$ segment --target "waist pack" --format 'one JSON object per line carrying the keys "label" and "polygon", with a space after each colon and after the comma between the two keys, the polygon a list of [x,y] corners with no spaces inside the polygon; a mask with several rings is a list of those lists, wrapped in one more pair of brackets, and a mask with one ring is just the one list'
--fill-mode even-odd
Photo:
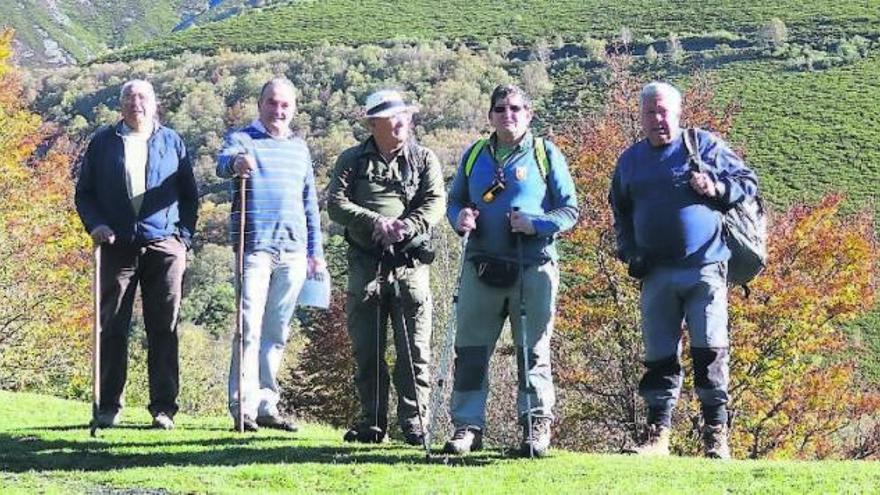
{"label": "waist pack", "polygon": [[507,288],[511,287],[518,281],[519,275],[519,267],[517,263],[497,259],[485,256],[475,256],[470,260],[474,265],[477,276],[481,281],[490,286],[498,288]]}
{"label": "waist pack", "polygon": [[[728,284],[745,286],[759,274],[767,265],[767,219],[765,206],[760,193],[742,201],[723,214],[723,233],[725,241],[731,253],[731,257],[728,263]],[[705,170],[706,166],[699,154],[699,143],[697,129],[689,128],[684,131],[684,140],[689,156],[689,160],[692,170],[701,171]]]}

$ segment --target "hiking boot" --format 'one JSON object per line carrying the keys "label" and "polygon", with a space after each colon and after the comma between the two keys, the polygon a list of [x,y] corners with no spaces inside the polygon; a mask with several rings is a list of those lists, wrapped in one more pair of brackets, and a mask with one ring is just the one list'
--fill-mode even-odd
{"label": "hiking boot", "polygon": [[622,453],[644,456],[669,456],[670,432],[669,427],[655,424],[648,424],[645,439],[635,447],[624,449]]}
{"label": "hiking boot", "polygon": [[[259,430],[259,425],[250,417],[244,414],[242,422],[243,427],[243,431],[248,432],[255,432]],[[241,431],[242,429],[239,424],[237,416],[234,420],[234,431]]]}
{"label": "hiking boot", "polygon": [[705,457],[717,459],[730,459],[731,457],[728,442],[728,429],[726,425],[704,425],[701,435],[704,453]]}
{"label": "hiking boot", "polygon": [[158,412],[153,418],[151,426],[155,429],[170,430],[174,428],[174,423],[172,418],[163,412]]}
{"label": "hiking boot", "polygon": [[346,442],[369,443],[382,443],[385,438],[385,431],[377,426],[362,424],[353,425],[344,435],[342,439]]}
{"label": "hiking boot", "polygon": [[532,429],[530,437],[527,423],[523,425],[523,437],[520,446],[520,455],[527,457],[545,457],[549,451],[551,436],[551,426],[552,422],[551,418],[545,417],[534,417],[532,421]]}
{"label": "hiking boot", "polygon": [[454,431],[453,435],[446,443],[443,448],[444,453],[458,455],[465,454],[472,451],[477,451],[482,449],[482,430],[474,426],[465,425],[459,427]]}
{"label": "hiking boot", "polygon": [[262,416],[257,416],[256,423],[258,426],[290,432],[294,432],[298,431],[298,427],[295,423],[292,418],[285,418],[279,415],[266,415]]}

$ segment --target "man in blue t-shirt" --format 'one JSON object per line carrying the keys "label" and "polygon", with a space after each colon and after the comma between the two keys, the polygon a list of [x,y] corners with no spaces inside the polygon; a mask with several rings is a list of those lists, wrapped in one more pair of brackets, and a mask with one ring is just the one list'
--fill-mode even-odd
{"label": "man in blue t-shirt", "polygon": [[728,418],[729,344],[728,335],[727,262],[731,255],[723,237],[722,213],[757,192],[757,178],[722,140],[705,131],[697,131],[696,151],[706,165],[706,170],[692,171],[683,130],[679,126],[683,99],[677,89],[666,83],[653,82],[644,87],[640,96],[640,117],[645,139],[631,146],[620,156],[614,174],[609,198],[613,211],[619,258],[628,265],[630,275],[641,280],[641,323],[647,369],[639,385],[640,394],[648,405],[648,433],[645,441],[627,452],[643,455],[668,455],[672,410],[679,395],[683,377],[680,360],[683,321],[687,323],[694,366],[695,385],[705,423],[702,435],[706,457],[729,458]]}

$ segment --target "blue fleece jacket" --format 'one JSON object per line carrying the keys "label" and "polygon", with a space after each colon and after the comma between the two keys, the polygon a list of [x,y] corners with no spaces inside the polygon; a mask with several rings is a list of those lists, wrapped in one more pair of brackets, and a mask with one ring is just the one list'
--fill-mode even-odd
{"label": "blue fleece jacket", "polygon": [[[466,255],[468,259],[480,254],[502,260],[517,261],[516,238],[510,231],[509,213],[515,208],[530,216],[537,234],[523,237],[523,257],[526,264],[533,265],[559,259],[554,241],[557,234],[571,228],[577,220],[578,208],[574,185],[564,156],[553,144],[545,140],[549,167],[546,179],[542,175],[535,156],[533,135],[529,132],[505,161],[499,164],[494,157],[496,139],[494,133],[477,158],[469,176],[465,175],[464,166],[471,147],[465,151],[449,195],[447,217],[454,229],[461,209],[473,203],[479,212],[476,230],[471,234]],[[496,173],[501,173],[505,183],[505,190],[489,203],[483,202],[482,195],[495,181]]]}
{"label": "blue fleece jacket", "polygon": [[689,184],[691,173],[682,131],[677,139],[668,145],[654,147],[646,139],[634,144],[620,156],[615,170],[609,195],[609,201],[613,210],[618,252],[618,257],[625,262],[637,253],[647,256],[652,264],[676,267],[692,267],[730,259],[730,252],[722,236],[722,213],[747,197],[753,197],[757,192],[757,177],[729,147],[725,142],[706,131],[698,131],[699,153],[707,167],[706,171],[719,185],[721,194],[712,199],[696,193]]}
{"label": "blue fleece jacket", "polygon": [[[310,153],[304,140],[298,137],[276,138],[269,135],[260,121],[256,120],[249,125],[228,135],[219,154],[216,170],[218,177],[229,178],[234,175],[232,165],[236,156],[240,154],[248,154],[255,158],[256,168],[247,181],[246,191],[245,250],[249,252],[261,251],[276,252],[305,252],[311,258],[323,258],[322,237],[314,174]],[[238,245],[240,205],[239,196],[240,181],[235,179],[231,183],[233,199],[230,229],[233,245]]]}
{"label": "blue fleece jacket", "polygon": [[99,225],[107,225],[114,231],[117,243],[141,245],[177,234],[188,246],[195,228],[197,216],[198,192],[190,159],[182,139],[176,132],[158,124],[148,140],[148,158],[146,170],[146,188],[139,213],[135,214],[126,183],[125,158],[121,121],[114,126],[105,126],[98,130],[89,143],[83,159],[75,195],[76,209],[85,228],[89,232]]}

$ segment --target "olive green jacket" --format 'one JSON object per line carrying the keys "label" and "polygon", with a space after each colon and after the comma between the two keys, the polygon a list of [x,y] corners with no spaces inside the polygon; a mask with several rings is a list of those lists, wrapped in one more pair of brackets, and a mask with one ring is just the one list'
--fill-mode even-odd
{"label": "olive green jacket", "polygon": [[408,240],[427,237],[431,228],[443,218],[446,206],[445,189],[439,160],[431,150],[417,144],[413,139],[405,144],[401,153],[387,165],[378,151],[374,140],[371,136],[364,142],[345,150],[337,160],[329,188],[327,209],[330,219],[345,227],[348,239],[362,249],[371,250],[376,246],[372,240],[373,224],[380,217],[398,218],[406,222],[409,232]]}

